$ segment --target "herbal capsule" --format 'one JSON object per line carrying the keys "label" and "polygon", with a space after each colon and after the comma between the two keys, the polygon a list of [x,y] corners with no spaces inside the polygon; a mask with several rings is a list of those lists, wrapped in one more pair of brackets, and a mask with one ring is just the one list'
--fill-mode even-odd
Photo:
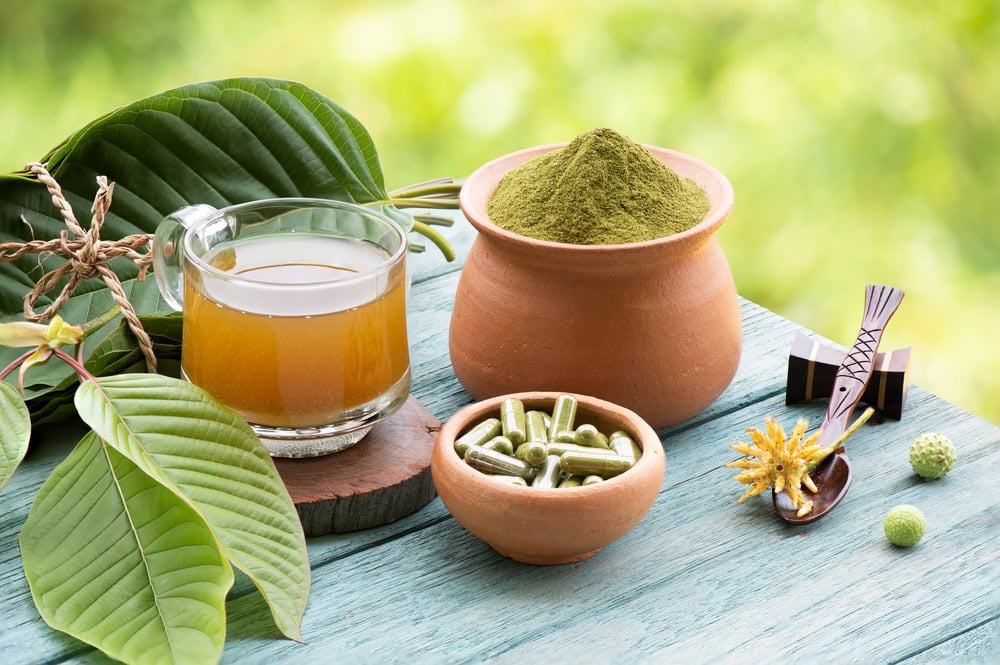
{"label": "herbal capsule", "polygon": [[529,481],[534,476],[534,470],[525,461],[479,446],[470,446],[464,457],[466,463],[477,470],[487,474],[517,476]]}
{"label": "herbal capsule", "polygon": [[484,444],[482,444],[485,448],[499,452],[510,456],[514,456],[514,445],[508,437],[502,435],[494,437]]}
{"label": "herbal capsule", "polygon": [[587,475],[598,475],[606,478],[617,475],[629,469],[632,465],[628,458],[616,455],[610,455],[587,451],[582,452],[571,452],[565,453],[560,457],[562,471],[570,474]]}
{"label": "herbal capsule", "polygon": [[551,418],[549,414],[543,411],[542,414],[544,425],[547,431],[551,426]]}
{"label": "herbal capsule", "polygon": [[571,430],[565,430],[558,433],[553,440],[553,441],[561,443],[576,443],[575,432]]}
{"label": "herbal capsule", "polygon": [[575,442],[580,445],[591,448],[596,448],[609,449],[608,439],[605,435],[598,431],[596,427],[590,424],[583,424],[578,427],[575,432]]}
{"label": "herbal capsule", "polygon": [[583,480],[583,477],[576,475],[568,475],[559,483],[558,488],[562,488],[577,487],[581,485]]}
{"label": "herbal capsule", "polygon": [[577,408],[577,401],[575,397],[566,393],[557,397],[553,409],[549,431],[549,441],[557,440],[557,435],[565,431],[572,431],[574,428],[574,421]]}
{"label": "herbal capsule", "polygon": [[523,404],[520,400],[513,398],[508,398],[503,401],[501,405],[501,422],[503,435],[507,437],[515,447],[526,441],[526,423],[525,412]]}
{"label": "herbal capsule", "polygon": [[474,427],[456,440],[454,446],[456,451],[460,456],[464,457],[467,451],[470,446],[480,446],[501,433],[501,424],[499,420],[495,418],[489,418]]}
{"label": "herbal capsule", "polygon": [[500,475],[488,474],[484,474],[492,481],[500,483],[526,487],[528,484],[523,477],[516,476]]}
{"label": "herbal capsule", "polygon": [[637,463],[642,454],[641,450],[632,438],[626,433],[622,431],[617,431],[611,435],[609,443],[612,450],[617,454],[630,459],[633,465]]}
{"label": "herbal capsule", "polygon": [[516,450],[515,454],[516,458],[525,462],[532,466],[536,466],[544,462],[547,455],[546,446],[544,443],[536,441],[529,441],[520,445]]}
{"label": "herbal capsule", "polygon": [[545,424],[545,413],[538,411],[529,411],[526,415],[526,436],[528,441],[539,441],[544,443],[548,443],[548,425]]}
{"label": "herbal capsule", "polygon": [[598,475],[587,475],[580,484],[584,486],[587,486],[599,483],[604,481],[604,478]]}
{"label": "herbal capsule", "polygon": [[567,452],[590,452],[609,455],[615,455],[613,450],[601,448],[590,448],[573,443],[556,442],[552,442],[546,445],[547,454],[560,456]]}
{"label": "herbal capsule", "polygon": [[561,474],[560,462],[560,458],[555,456],[548,456],[530,485],[534,488],[554,488],[558,485]]}

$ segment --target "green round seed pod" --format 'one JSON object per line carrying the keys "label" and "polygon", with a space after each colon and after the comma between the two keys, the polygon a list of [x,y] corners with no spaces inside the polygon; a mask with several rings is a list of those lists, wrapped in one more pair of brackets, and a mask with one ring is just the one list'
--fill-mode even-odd
{"label": "green round seed pod", "polygon": [[907,504],[903,504],[894,507],[887,514],[884,520],[883,529],[888,540],[894,545],[901,547],[909,547],[914,545],[922,539],[926,529],[926,521],[922,512],[914,506]]}
{"label": "green round seed pod", "polygon": [[909,450],[909,460],[914,473],[925,479],[939,479],[948,473],[955,463],[957,456],[955,446],[946,435],[938,433],[928,432],[922,434],[914,441]]}

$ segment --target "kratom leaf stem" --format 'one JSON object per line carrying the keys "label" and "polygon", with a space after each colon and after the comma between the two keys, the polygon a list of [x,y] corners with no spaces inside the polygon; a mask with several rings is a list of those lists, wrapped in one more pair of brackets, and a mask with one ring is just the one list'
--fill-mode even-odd
{"label": "kratom leaf stem", "polygon": [[90,373],[82,363],[78,361],[75,357],[71,356],[61,349],[57,347],[52,349],[53,354],[55,355],[72,367],[77,374],[80,381],[82,383],[88,380],[95,379],[94,375]]}
{"label": "kratom leaf stem", "polygon": [[21,355],[0,371],[0,381],[2,381],[25,361],[36,352],[37,348],[32,348]]}
{"label": "kratom leaf stem", "polygon": [[426,237],[438,247],[446,261],[450,262],[454,260],[456,256],[454,251],[445,238],[432,228],[425,223],[414,218],[413,230]]}
{"label": "kratom leaf stem", "polygon": [[454,219],[447,217],[432,215],[413,215],[412,217],[414,221],[423,222],[424,224],[451,228],[454,224]]}
{"label": "kratom leaf stem", "polygon": [[95,332],[108,323],[117,317],[120,312],[120,305],[115,304],[102,314],[94,318],[82,325],[83,333],[85,337]]}
{"label": "kratom leaf stem", "polygon": [[363,204],[366,207],[373,207],[385,205],[392,205],[400,209],[411,208],[457,209],[459,203],[457,198],[391,198]]}
{"label": "kratom leaf stem", "polygon": [[405,198],[426,197],[440,195],[457,195],[461,189],[461,184],[455,182],[448,178],[442,178],[411,185],[389,192],[390,198]]}

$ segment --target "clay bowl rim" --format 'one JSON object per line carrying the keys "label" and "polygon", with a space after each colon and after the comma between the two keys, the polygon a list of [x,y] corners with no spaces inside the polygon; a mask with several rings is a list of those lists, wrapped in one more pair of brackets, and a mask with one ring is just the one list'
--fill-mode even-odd
{"label": "clay bowl rim", "polygon": [[[645,420],[630,409],[597,397],[564,391],[529,391],[501,395],[485,399],[463,407],[448,419],[440,431],[435,445],[448,468],[460,476],[463,482],[473,483],[506,498],[558,504],[572,503],[588,497],[596,500],[603,494],[616,494],[619,488],[631,484],[646,473],[652,473],[658,477],[657,485],[662,485],[665,469],[665,456],[659,436]],[[598,413],[603,420],[615,421],[631,435],[643,452],[633,467],[619,475],[592,485],[567,488],[538,488],[509,485],[491,480],[484,474],[467,465],[454,450],[454,442],[469,426],[486,418],[492,413],[499,413],[501,403],[508,398],[519,398],[527,409],[544,404],[550,407],[557,397],[566,393],[577,398],[579,415],[581,406],[584,411]],[[629,476],[632,471],[643,472]],[[434,473],[434,465],[432,460],[432,478]],[[661,470],[656,473],[657,464]]]}
{"label": "clay bowl rim", "polygon": [[[500,156],[480,166],[465,179],[459,194],[460,208],[465,217],[478,231],[496,236],[512,242],[535,248],[578,253],[601,253],[611,251],[638,251],[688,243],[713,234],[727,218],[733,208],[735,197],[732,185],[722,172],[706,162],[686,153],[664,147],[641,144],[658,159],[664,155],[672,169],[674,163],[681,163],[705,174],[705,180],[713,180],[721,187],[722,195],[717,203],[712,204],[709,211],[701,222],[681,232],[645,241],[625,243],[585,245],[542,240],[514,233],[496,225],[489,218],[487,210],[494,191],[507,173],[529,160],[567,146],[569,142],[560,142],[529,147]],[[490,182],[489,191],[484,193],[485,182]],[[680,174],[682,178],[693,179],[688,175]]]}

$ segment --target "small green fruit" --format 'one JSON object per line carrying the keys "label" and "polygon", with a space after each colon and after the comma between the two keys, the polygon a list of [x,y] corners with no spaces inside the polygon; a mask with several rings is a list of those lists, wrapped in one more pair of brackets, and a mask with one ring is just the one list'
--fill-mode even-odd
{"label": "small green fruit", "polygon": [[956,460],[956,449],[948,437],[942,434],[929,432],[920,435],[909,448],[909,460],[914,472],[921,477],[927,479],[937,479],[943,477],[952,467]]}
{"label": "small green fruit", "polygon": [[909,547],[919,542],[925,533],[926,521],[922,512],[914,506],[906,504],[901,504],[891,509],[886,516],[883,525],[885,535],[892,544],[901,547]]}

